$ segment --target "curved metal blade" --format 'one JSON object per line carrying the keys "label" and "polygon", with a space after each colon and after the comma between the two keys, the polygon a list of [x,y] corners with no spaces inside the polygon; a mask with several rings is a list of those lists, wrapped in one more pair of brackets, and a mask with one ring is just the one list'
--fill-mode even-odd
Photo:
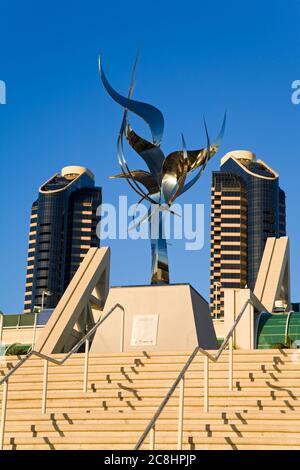
{"label": "curved metal blade", "polygon": [[115,90],[113,88],[108,81],[105,74],[101,62],[101,58],[99,54],[99,70],[101,79],[104,86],[111,97],[119,104],[125,108],[131,111],[142,118],[148,125],[150,129],[153,138],[153,142],[156,146],[160,145],[162,139],[164,127],[164,119],[163,115],[160,110],[153,106],[149,104],[131,99],[121,95]]}
{"label": "curved metal blade", "polygon": [[[124,156],[123,147],[123,139],[122,141],[123,134],[120,132],[117,142],[117,152],[119,164],[122,172],[127,182],[131,187],[138,195],[146,198],[149,199],[147,195],[143,190],[135,181],[134,177],[132,176],[129,168],[127,164]],[[127,173],[129,176],[125,176]]]}
{"label": "curved metal blade", "polygon": [[209,137],[205,120],[204,121],[205,129],[207,141],[207,151],[205,159],[203,164],[196,176],[186,184],[184,186],[181,191],[181,195],[182,194],[192,187],[199,179],[204,171],[207,164],[210,158],[210,141]]}
{"label": "curved metal blade", "polygon": [[[127,182],[134,191],[140,196],[146,199],[151,203],[155,203],[155,201],[151,199],[147,193],[143,190],[135,179],[130,170],[127,164],[124,153],[123,146],[123,137],[124,133],[127,123],[127,116],[128,110],[125,108],[123,116],[120,130],[119,135],[117,141],[117,154],[120,167],[123,174]],[[128,94],[129,99],[133,93],[134,83],[134,75],[137,63],[137,58],[136,58],[131,77],[131,79]]]}
{"label": "curved metal blade", "polygon": [[152,175],[151,173],[141,170],[131,170],[130,174],[128,173],[124,173],[115,175],[110,177],[111,179],[120,178],[126,178],[130,177],[131,174],[136,182],[137,181],[147,188],[149,194],[153,194],[159,191],[159,188],[155,179]]}
{"label": "curved metal blade", "polygon": [[127,140],[129,144],[141,157],[147,165],[150,171],[156,178],[158,183],[160,183],[161,177],[162,167],[165,157],[161,149],[145,139],[141,137],[133,130],[129,124],[127,124],[125,134]]}
{"label": "curved metal blade", "polygon": [[175,199],[181,191],[184,184],[187,173],[188,167],[188,163],[186,147],[185,140],[182,134],[183,151],[174,152],[168,155],[164,162],[163,167],[162,190],[164,201],[169,205],[173,203]]}
{"label": "curved metal blade", "polygon": [[[207,148],[201,148],[203,149],[191,150],[187,150],[188,166],[188,173],[192,172],[204,164],[207,158]],[[210,154],[209,159],[211,159],[217,152],[221,144],[224,135],[226,124],[226,112],[225,112],[222,124],[221,129],[215,141],[210,144],[209,151]]]}
{"label": "curved metal blade", "polygon": [[215,140],[215,145],[219,148],[221,144],[224,135],[226,124],[227,116],[227,112],[225,111],[223,120],[220,132],[219,133],[219,134]]}

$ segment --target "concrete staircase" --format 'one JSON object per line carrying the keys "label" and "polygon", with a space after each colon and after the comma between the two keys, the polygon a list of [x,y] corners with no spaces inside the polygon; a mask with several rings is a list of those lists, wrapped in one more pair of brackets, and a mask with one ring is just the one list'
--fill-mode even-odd
{"label": "concrete staircase", "polygon": [[[41,414],[43,361],[33,357],[11,377],[9,384],[8,405],[5,440],[5,449],[103,449],[107,450],[132,449],[191,353],[173,352],[158,353],[146,352],[117,354],[91,354],[89,365],[89,388],[87,393],[82,392],[83,384],[84,355],[78,354],[71,357],[63,366],[49,365],[49,379],[46,414]],[[210,363],[210,412],[203,413],[203,356],[199,353],[187,372],[185,383],[183,450],[212,449],[300,449],[300,350],[264,350],[246,351],[236,350],[234,354],[234,392],[228,392],[228,353],[224,353],[217,363]],[[156,424],[155,433],[155,449],[176,450],[177,436],[178,402],[179,391],[177,389]],[[17,362],[17,358],[8,358],[8,364],[0,363],[0,375],[4,373]],[[149,436],[142,448],[149,449]]]}

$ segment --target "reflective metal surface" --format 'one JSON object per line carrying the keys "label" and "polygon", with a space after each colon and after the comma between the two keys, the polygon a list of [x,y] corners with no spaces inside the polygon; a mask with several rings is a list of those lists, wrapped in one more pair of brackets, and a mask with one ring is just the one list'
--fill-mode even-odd
{"label": "reflective metal surface", "polygon": [[[141,198],[137,205],[146,199],[154,208],[150,208],[148,213],[139,223],[149,220],[151,242],[152,264],[151,284],[169,284],[169,271],[167,249],[167,245],[164,232],[163,212],[167,210],[174,212],[170,209],[176,198],[192,187],[201,176],[208,162],[216,153],[220,146],[225,129],[226,121],[226,113],[224,117],[220,132],[214,143],[210,143],[206,123],[204,122],[207,143],[205,148],[197,150],[187,150],[184,138],[182,135],[182,149],[173,152],[165,157],[160,147],[164,129],[164,118],[160,110],[149,104],[131,99],[134,87],[134,76],[137,62],[136,58],[133,70],[127,98],[120,94],[111,86],[106,77],[99,56],[99,70],[102,83],[111,97],[124,108],[123,118],[117,142],[117,149],[118,159],[122,173],[110,178],[124,178],[132,188]],[[125,159],[123,137],[125,137],[129,145],[145,162],[149,171],[141,170],[130,170]],[[148,141],[140,136],[133,130],[128,121],[128,111],[130,111],[142,118],[148,125],[152,135],[153,142]],[[187,177],[196,170],[198,170],[194,177],[187,181]]]}
{"label": "reflective metal surface", "polygon": [[99,66],[100,74],[103,84],[110,95],[115,101],[126,109],[134,113],[142,118],[149,125],[152,135],[154,144],[158,146],[161,142],[164,128],[164,118],[162,114],[158,109],[151,105],[146,103],[133,100],[129,97],[127,98],[123,96],[114,90],[107,80],[101,63],[100,56],[99,57]]}

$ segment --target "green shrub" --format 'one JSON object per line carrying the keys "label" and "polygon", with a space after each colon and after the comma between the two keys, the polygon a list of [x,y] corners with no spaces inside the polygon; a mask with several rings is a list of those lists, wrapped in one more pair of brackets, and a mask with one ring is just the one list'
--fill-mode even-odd
{"label": "green shrub", "polygon": [[17,343],[10,345],[6,350],[5,356],[18,356],[27,355],[30,349],[31,349],[31,345],[25,345]]}
{"label": "green shrub", "polygon": [[286,344],[282,343],[273,343],[270,345],[270,349],[287,349],[289,348]]}

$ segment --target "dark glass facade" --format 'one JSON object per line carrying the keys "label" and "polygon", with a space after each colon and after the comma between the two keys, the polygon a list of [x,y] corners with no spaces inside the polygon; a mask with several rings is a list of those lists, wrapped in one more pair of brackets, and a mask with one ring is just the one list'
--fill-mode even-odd
{"label": "dark glass facade", "polygon": [[263,253],[267,237],[279,237],[285,235],[286,231],[285,222],[285,192],[279,188],[279,179],[270,169],[261,162],[251,161],[239,159],[239,163],[233,158],[229,158],[221,167],[221,171],[225,171],[232,174],[239,175],[244,181],[246,185],[247,197],[247,250],[248,254],[247,277],[247,283],[249,288],[253,290],[255,286],[256,279]]}
{"label": "dark glass facade", "polygon": [[285,193],[280,187],[279,190],[279,237],[286,236],[286,198]]}
{"label": "dark glass facade", "polygon": [[215,317],[224,316],[223,288],[243,288],[248,287],[254,291],[255,284],[266,242],[268,237],[281,237],[286,235],[286,214],[285,193],[279,186],[279,176],[261,160],[256,160],[255,155],[247,151],[235,151],[229,153],[222,158],[220,171],[213,172],[212,185],[211,220],[211,279],[210,300],[211,310]]}
{"label": "dark glass facade", "polygon": [[[35,306],[41,307],[43,302],[44,308],[55,308],[82,260],[90,247],[98,247],[100,242],[96,234],[96,229],[99,219],[96,214],[97,209],[101,203],[101,188],[95,186],[93,175],[87,170],[80,167],[71,167],[68,174],[68,166],[61,174],[57,174],[40,188],[38,200],[33,204],[31,217],[26,285],[24,312],[29,314]],[[45,295],[48,291],[52,295]]]}

